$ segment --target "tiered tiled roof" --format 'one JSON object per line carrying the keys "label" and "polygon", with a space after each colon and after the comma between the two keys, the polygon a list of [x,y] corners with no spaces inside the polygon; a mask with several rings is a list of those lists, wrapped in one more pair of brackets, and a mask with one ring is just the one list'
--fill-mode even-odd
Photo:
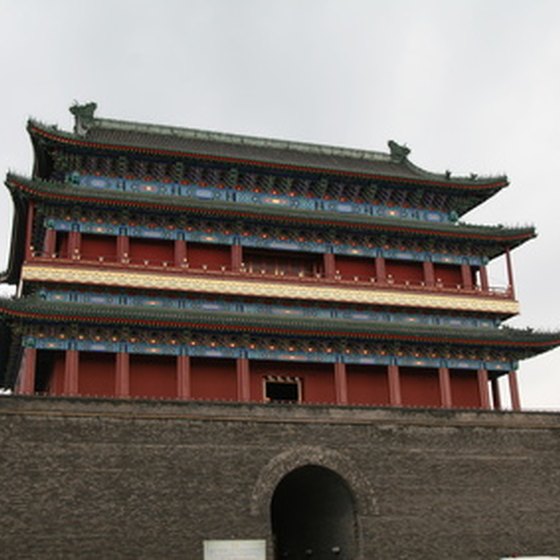
{"label": "tiered tiled roof", "polygon": [[285,335],[295,334],[319,336],[346,336],[380,340],[395,340],[413,342],[431,342],[457,344],[487,345],[506,348],[520,346],[531,348],[535,355],[560,344],[560,332],[536,332],[530,329],[498,328],[475,329],[401,323],[377,322],[360,322],[342,319],[331,323],[309,317],[283,317],[266,314],[247,314],[224,312],[217,314],[210,311],[163,309],[132,307],[42,301],[34,296],[15,300],[0,300],[0,313],[3,317],[22,318],[39,321],[82,322],[90,324],[174,328],[207,328],[213,331],[226,331],[230,330]]}

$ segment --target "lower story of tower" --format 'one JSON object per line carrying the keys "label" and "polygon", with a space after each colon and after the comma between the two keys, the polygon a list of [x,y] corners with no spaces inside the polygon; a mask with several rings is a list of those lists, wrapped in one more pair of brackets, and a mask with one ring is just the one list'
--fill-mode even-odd
{"label": "lower story of tower", "polygon": [[127,344],[95,337],[86,340],[79,334],[72,339],[47,337],[42,338],[24,337],[13,384],[15,393],[101,397],[225,401],[292,404],[330,404],[360,406],[384,406],[502,409],[499,378],[508,378],[511,406],[517,410],[520,406],[514,362],[434,357],[430,358],[386,353],[374,355],[333,352],[320,344],[303,349],[276,349],[272,343],[268,350],[258,349],[249,340],[246,347],[240,349],[234,341],[223,347],[213,340],[193,341],[186,347],[177,341],[167,349],[157,339],[139,340],[132,336]]}

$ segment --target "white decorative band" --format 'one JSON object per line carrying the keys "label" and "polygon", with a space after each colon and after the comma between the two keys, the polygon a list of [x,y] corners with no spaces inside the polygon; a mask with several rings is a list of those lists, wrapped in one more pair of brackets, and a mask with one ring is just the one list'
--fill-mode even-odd
{"label": "white decorative band", "polygon": [[285,282],[256,281],[171,273],[149,273],[137,271],[92,269],[78,265],[72,268],[66,267],[34,265],[23,265],[22,278],[26,281],[35,281],[121,287],[189,292],[320,301],[329,301],[356,304],[371,304],[376,305],[495,313],[511,315],[519,312],[518,301],[480,295],[470,296],[413,292],[405,290],[389,289],[374,287],[337,287],[321,285],[310,285]]}

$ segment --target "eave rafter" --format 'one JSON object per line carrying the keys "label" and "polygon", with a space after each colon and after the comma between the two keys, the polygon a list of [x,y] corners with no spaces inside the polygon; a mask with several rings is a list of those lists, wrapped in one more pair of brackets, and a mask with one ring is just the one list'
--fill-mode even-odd
{"label": "eave rafter", "polygon": [[415,221],[377,218],[355,215],[341,217],[340,214],[325,211],[319,214],[314,212],[254,205],[211,202],[146,194],[132,197],[126,193],[99,191],[61,183],[25,179],[14,175],[9,175],[6,184],[12,190],[18,190],[26,196],[36,199],[71,204],[87,204],[111,208],[133,208],[168,213],[188,213],[218,218],[226,217],[291,225],[299,224],[307,226],[340,228],[371,232],[382,232],[412,236],[424,236],[452,240],[473,240],[481,242],[498,244],[504,248],[512,248],[534,237],[536,232],[533,227],[515,228],[507,228],[500,226],[478,226],[455,224],[426,224]]}
{"label": "eave rafter", "polygon": [[315,320],[273,318],[267,315],[242,316],[234,313],[222,313],[218,316],[204,312],[190,311],[175,312],[169,310],[147,311],[143,308],[130,308],[124,313],[122,307],[82,305],[62,303],[53,304],[28,300],[10,301],[0,300],[0,315],[4,321],[18,320],[59,325],[76,323],[85,325],[114,326],[121,328],[137,328],[199,330],[223,333],[230,332],[282,336],[328,337],[413,344],[453,345],[525,350],[534,354],[543,352],[560,344],[560,332],[544,333],[512,329],[484,330],[484,334],[477,329],[459,329],[424,326],[407,327],[388,323],[370,323],[361,326],[351,322],[328,324]]}

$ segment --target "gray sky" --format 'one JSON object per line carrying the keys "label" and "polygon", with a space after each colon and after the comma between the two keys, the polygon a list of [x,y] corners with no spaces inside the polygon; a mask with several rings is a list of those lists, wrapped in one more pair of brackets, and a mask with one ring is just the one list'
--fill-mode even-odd
{"label": "gray sky", "polygon": [[[429,170],[484,174],[507,173],[512,185],[466,217],[473,223],[535,224],[540,236],[513,253],[521,315],[509,324],[539,328],[560,328],[559,280],[560,142],[560,2],[556,0],[100,0],[0,0],[0,75],[4,84],[0,91],[0,169],[30,174],[33,154],[24,126],[29,115],[70,130],[72,122],[67,109],[74,100],[98,102],[100,116],[323,143],[386,151],[387,139],[409,144],[412,162]],[[519,372],[524,407],[560,409],[560,354],[560,349],[523,363]],[[11,203],[4,189],[0,194],[0,260],[5,262],[11,224]],[[493,284],[504,284],[505,265],[491,269]]]}

